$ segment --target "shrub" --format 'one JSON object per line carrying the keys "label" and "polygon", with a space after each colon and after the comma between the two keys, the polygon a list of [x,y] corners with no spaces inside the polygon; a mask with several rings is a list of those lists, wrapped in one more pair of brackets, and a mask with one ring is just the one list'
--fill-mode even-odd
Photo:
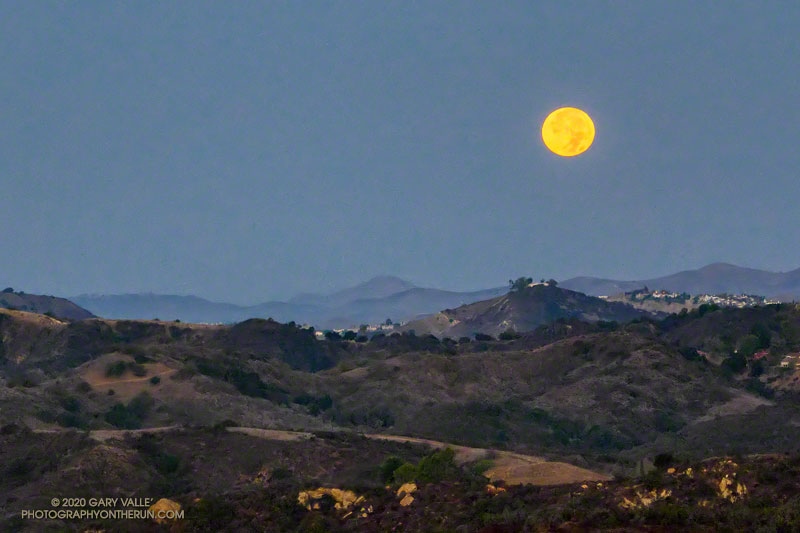
{"label": "shrub", "polygon": [[383,483],[391,483],[395,477],[395,471],[404,464],[402,460],[395,456],[390,456],[381,464],[379,470],[380,474],[380,478]]}
{"label": "shrub", "polygon": [[499,337],[499,340],[507,341],[519,338],[519,336],[513,328],[509,328],[504,331],[505,332],[500,333]]}
{"label": "shrub", "polygon": [[141,420],[122,403],[117,403],[105,414],[104,419],[110,424],[121,429],[137,429],[141,427]]}
{"label": "shrub", "polygon": [[474,474],[478,475],[482,475],[493,465],[493,461],[490,459],[482,459],[470,465],[469,470]]}
{"label": "shrub", "polygon": [[159,376],[152,376],[149,381],[152,385],[156,385],[160,383],[161,379]]}
{"label": "shrub", "polygon": [[65,396],[59,399],[59,403],[63,409],[69,412],[76,412],[80,410],[80,403],[78,399],[73,396]]}
{"label": "shrub", "polygon": [[457,471],[454,459],[454,451],[450,448],[443,449],[421,459],[417,467],[417,479],[423,482],[436,483],[453,476]]}
{"label": "shrub", "polygon": [[332,331],[325,331],[324,333],[324,337],[328,340],[333,341],[337,341],[342,339],[342,337],[338,332]]}
{"label": "shrub", "polygon": [[136,363],[128,363],[128,367],[135,376],[142,377],[146,375],[147,371],[143,365]]}
{"label": "shrub", "polygon": [[747,360],[743,355],[739,353],[735,353],[726,358],[722,363],[721,367],[735,374],[739,374],[746,368],[747,364]]}
{"label": "shrub", "polygon": [[79,392],[83,393],[87,393],[91,391],[92,389],[90,385],[90,384],[85,381],[80,381],[76,386],[76,390]]}
{"label": "shrub", "polygon": [[670,466],[674,459],[671,453],[661,453],[656,455],[654,459],[654,463],[653,463],[655,467],[661,469],[665,469]]}
{"label": "shrub", "polygon": [[106,368],[106,376],[111,377],[117,377],[123,375],[128,367],[124,361],[117,361],[108,364]]}
{"label": "shrub", "polygon": [[57,422],[61,427],[84,429],[88,428],[88,425],[85,419],[76,413],[70,412],[64,412],[57,416]]}
{"label": "shrub", "polygon": [[220,496],[213,496],[201,499],[187,511],[187,517],[191,517],[193,525],[200,531],[221,531],[225,528],[230,526],[239,516],[237,512],[236,506],[227,499]]}
{"label": "shrub", "polygon": [[143,391],[133,398],[128,405],[128,409],[132,411],[134,414],[140,418],[145,418],[155,403],[151,395],[147,392]]}
{"label": "shrub", "polygon": [[409,463],[405,463],[394,470],[393,474],[393,478],[396,483],[403,483],[415,481],[417,477],[417,469],[413,464]]}
{"label": "shrub", "polygon": [[482,333],[475,333],[474,337],[476,341],[491,341],[496,340],[490,335],[489,335]]}
{"label": "shrub", "polygon": [[290,479],[292,476],[292,471],[286,468],[282,467],[278,467],[271,471],[271,480],[281,480]]}
{"label": "shrub", "polygon": [[5,476],[19,480],[29,479],[35,468],[34,463],[28,458],[18,458],[11,461],[5,469]]}
{"label": "shrub", "polygon": [[163,474],[170,474],[176,472],[180,464],[180,461],[178,457],[164,452],[162,452],[155,455],[153,459],[154,465],[159,472]]}
{"label": "shrub", "polygon": [[132,399],[127,406],[121,403],[117,403],[105,414],[104,418],[109,424],[122,429],[137,429],[141,427],[143,420],[147,415],[155,402],[147,392],[142,392]]}

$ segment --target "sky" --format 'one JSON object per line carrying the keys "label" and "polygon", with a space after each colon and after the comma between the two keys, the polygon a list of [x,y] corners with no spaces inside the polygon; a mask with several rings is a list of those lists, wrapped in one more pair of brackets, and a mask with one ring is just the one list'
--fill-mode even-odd
{"label": "sky", "polygon": [[[798,3],[670,1],[434,2],[218,2],[0,1],[0,284],[29,292],[62,295],[144,292],[194,295],[242,304],[283,298],[299,292],[335,290],[381,274],[395,274],[421,285],[460,290],[494,287],[521,275],[561,279],[582,275],[641,280],[719,261],[779,271],[800,268],[800,51]],[[563,106],[579,107],[592,117],[597,131],[593,146],[581,156],[566,159],[549,152],[541,141],[540,126],[550,111]]]}

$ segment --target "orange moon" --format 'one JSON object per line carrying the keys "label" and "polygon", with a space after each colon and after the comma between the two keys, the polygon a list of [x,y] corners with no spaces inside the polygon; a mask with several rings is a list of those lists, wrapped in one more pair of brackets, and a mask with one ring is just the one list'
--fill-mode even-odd
{"label": "orange moon", "polygon": [[592,144],[595,134],[594,124],[589,115],[580,109],[569,107],[564,107],[551,112],[545,120],[542,126],[542,138],[546,147],[558,155],[568,157],[579,155],[588,149]]}

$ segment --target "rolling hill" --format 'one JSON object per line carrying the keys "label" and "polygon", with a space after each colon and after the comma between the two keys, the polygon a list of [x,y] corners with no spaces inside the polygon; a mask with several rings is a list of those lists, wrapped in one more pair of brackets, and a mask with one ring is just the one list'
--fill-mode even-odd
{"label": "rolling hill", "polygon": [[539,284],[518,291],[513,291],[501,296],[461,306],[454,309],[446,309],[434,315],[409,322],[402,328],[407,331],[412,329],[418,334],[432,334],[438,337],[451,337],[470,336],[476,333],[482,333],[495,336],[509,329],[519,332],[530,331],[540,325],[564,318],[575,318],[587,321],[625,321],[644,316],[658,316],[618,302],[610,302],[553,285]]}
{"label": "rolling hill", "polygon": [[53,296],[38,295],[21,292],[15,292],[9,288],[0,293],[0,307],[13,310],[27,311],[32,313],[47,314],[60,318],[74,320],[80,320],[95,317],[92,313],[69,300]]}

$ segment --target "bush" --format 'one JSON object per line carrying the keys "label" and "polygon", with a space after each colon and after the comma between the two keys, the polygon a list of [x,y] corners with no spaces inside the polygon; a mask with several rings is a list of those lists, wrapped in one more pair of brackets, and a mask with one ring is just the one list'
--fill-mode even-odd
{"label": "bush", "polygon": [[331,341],[335,341],[342,340],[342,336],[337,332],[333,331],[324,331],[324,336],[327,340]]}
{"label": "bush", "polygon": [[117,362],[110,363],[106,366],[106,370],[105,374],[109,377],[118,377],[124,374],[127,368],[126,362],[122,361],[115,361]]}
{"label": "bush", "polygon": [[152,397],[148,392],[145,391],[140,393],[132,399],[128,405],[128,409],[132,411],[137,416],[140,418],[145,418],[155,403]]}
{"label": "bush", "polygon": [[738,374],[745,370],[747,366],[747,360],[741,353],[736,353],[731,355],[724,360],[721,365],[722,368],[731,372],[735,374]]}
{"label": "bush", "polygon": [[402,460],[395,456],[390,456],[381,464],[379,470],[380,474],[380,478],[383,483],[391,483],[395,477],[395,471],[404,464]]}
{"label": "bush", "polygon": [[655,456],[654,461],[654,466],[659,469],[665,469],[671,465],[674,459],[671,453],[660,453]]}
{"label": "bush", "polygon": [[152,397],[146,392],[142,392],[132,399],[127,406],[121,403],[116,404],[105,414],[104,419],[110,424],[121,429],[137,429],[141,427],[143,420],[148,414],[154,403]]}
{"label": "bush", "polygon": [[135,376],[142,377],[146,375],[147,371],[143,365],[136,363],[128,363],[128,367]]}
{"label": "bush", "polygon": [[445,449],[434,453],[421,459],[417,467],[417,480],[424,482],[433,483],[439,482],[451,477],[458,471],[454,461],[454,451],[450,448]]}
{"label": "bush", "polygon": [[479,475],[483,475],[488,469],[492,467],[493,463],[492,459],[482,459],[477,461],[469,466],[469,470],[474,474]]}
{"label": "bush", "polygon": [[751,362],[749,375],[752,377],[757,377],[761,376],[764,372],[764,368],[762,360],[756,360]]}
{"label": "bush", "polygon": [[159,376],[152,376],[149,381],[152,385],[156,385],[160,383],[161,379]]}
{"label": "bush", "polygon": [[80,410],[80,403],[78,399],[73,396],[65,396],[59,399],[59,403],[63,409],[69,412],[76,412]]}
{"label": "bush", "polygon": [[481,333],[475,333],[474,337],[476,341],[494,341],[495,339],[490,335],[485,334]]}
{"label": "bush", "polygon": [[161,452],[153,458],[154,465],[159,472],[163,474],[170,474],[176,472],[180,465],[180,461],[178,457],[164,452]]}
{"label": "bush", "polygon": [[105,421],[117,428],[124,429],[137,429],[141,427],[141,420],[122,403],[116,403],[104,416]]}
{"label": "bush", "polygon": [[513,328],[509,328],[503,332],[498,336],[499,340],[507,341],[512,340],[513,340],[520,337],[519,336]]}
{"label": "bush", "polygon": [[89,427],[85,419],[76,413],[70,412],[64,412],[59,415],[58,416],[56,421],[60,426],[68,428],[72,428],[85,429]]}
{"label": "bush", "polygon": [[403,483],[415,481],[417,477],[417,468],[413,464],[409,463],[405,463],[394,470],[393,474],[393,478],[396,483]]}

